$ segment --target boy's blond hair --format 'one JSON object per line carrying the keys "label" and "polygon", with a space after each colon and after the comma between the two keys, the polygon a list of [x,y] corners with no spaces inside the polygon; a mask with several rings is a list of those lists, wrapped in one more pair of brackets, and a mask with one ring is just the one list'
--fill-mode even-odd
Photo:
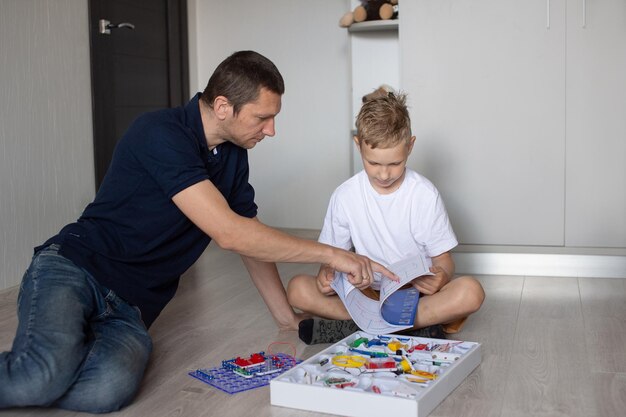
{"label": "boy's blond hair", "polygon": [[406,94],[389,92],[390,93],[375,96],[365,100],[356,119],[356,125],[357,131],[356,135],[359,139],[359,143],[365,143],[372,148],[387,148],[395,146],[403,141],[409,146],[412,134],[411,129],[410,118],[406,103]]}

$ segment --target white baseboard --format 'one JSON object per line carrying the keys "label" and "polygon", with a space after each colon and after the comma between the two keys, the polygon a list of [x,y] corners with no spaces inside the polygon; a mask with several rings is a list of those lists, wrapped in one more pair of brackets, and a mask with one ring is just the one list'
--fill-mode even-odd
{"label": "white baseboard", "polygon": [[626,278],[626,256],[571,255],[563,254],[491,253],[454,253],[457,274],[482,275],[507,275],[530,276],[590,277],[601,278]]}

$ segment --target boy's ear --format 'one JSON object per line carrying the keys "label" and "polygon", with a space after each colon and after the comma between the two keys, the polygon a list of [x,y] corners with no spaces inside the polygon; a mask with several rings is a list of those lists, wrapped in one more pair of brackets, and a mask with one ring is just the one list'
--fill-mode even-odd
{"label": "boy's ear", "polygon": [[353,136],[353,140],[357,147],[360,149],[360,140],[357,135]]}
{"label": "boy's ear", "polygon": [[415,136],[412,136],[410,139],[408,147],[408,154],[410,154],[413,148],[416,138]]}
{"label": "boy's ear", "polygon": [[218,119],[224,120],[229,113],[232,113],[232,106],[227,98],[223,96],[217,96],[214,100],[213,105],[213,109],[215,114]]}

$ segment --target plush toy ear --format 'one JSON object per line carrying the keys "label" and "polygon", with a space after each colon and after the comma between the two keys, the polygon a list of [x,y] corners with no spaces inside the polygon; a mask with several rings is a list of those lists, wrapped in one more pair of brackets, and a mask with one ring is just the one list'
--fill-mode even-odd
{"label": "plush toy ear", "polygon": [[345,27],[350,27],[354,21],[353,13],[354,12],[350,11],[344,14],[341,18],[339,22],[339,26],[342,27],[347,28]]}
{"label": "plush toy ear", "polygon": [[386,3],[382,5],[381,6],[379,10],[379,15],[382,20],[387,20],[395,18],[397,15],[398,7],[397,5],[395,6],[391,4],[393,3]]}
{"label": "plush toy ear", "polygon": [[367,12],[364,6],[360,5],[355,8],[353,12],[353,16],[354,22],[362,22],[366,20],[367,18]]}

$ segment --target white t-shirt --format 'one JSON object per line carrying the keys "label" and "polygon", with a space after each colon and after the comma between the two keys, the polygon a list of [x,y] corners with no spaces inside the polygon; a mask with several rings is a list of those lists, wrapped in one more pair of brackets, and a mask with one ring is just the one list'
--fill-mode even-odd
{"label": "white t-shirt", "polygon": [[379,194],[371,185],[365,171],[361,171],[339,186],[331,197],[322,230],[319,238],[319,242],[348,250],[353,247],[356,253],[364,255],[385,266],[421,253],[429,257],[434,257],[454,248],[458,243],[449,221],[445,207],[438,191],[430,181],[416,172],[407,168],[405,177],[399,188],[390,194]]}

